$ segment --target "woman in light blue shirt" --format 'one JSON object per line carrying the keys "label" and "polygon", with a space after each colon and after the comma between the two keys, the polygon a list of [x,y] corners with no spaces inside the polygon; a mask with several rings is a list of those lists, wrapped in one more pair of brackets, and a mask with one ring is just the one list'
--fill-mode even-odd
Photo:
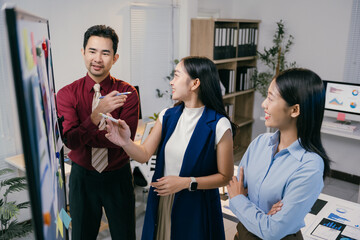
{"label": "woman in light blue shirt", "polygon": [[243,157],[239,166],[238,178],[234,177],[227,186],[230,198],[230,208],[240,221],[237,227],[238,232],[234,239],[303,239],[300,230],[304,225],[304,218],[315,202],[323,187],[323,178],[329,171],[329,159],[321,143],[320,132],[323,117],[325,98],[325,94],[322,81],[318,75],[308,69],[291,69],[281,73],[273,79],[268,90],[268,95],[262,104],[265,112],[265,123],[267,127],[277,128],[278,132],[263,134],[252,141]]}

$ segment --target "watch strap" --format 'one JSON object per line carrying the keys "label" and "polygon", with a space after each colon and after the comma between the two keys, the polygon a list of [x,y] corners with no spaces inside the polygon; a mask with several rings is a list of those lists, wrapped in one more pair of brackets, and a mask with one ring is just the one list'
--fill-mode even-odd
{"label": "watch strap", "polygon": [[[196,190],[192,190],[192,187],[193,183],[197,184],[197,182],[195,178],[196,177],[190,177],[191,181],[189,185],[189,189],[187,190],[191,191],[195,191]],[[196,188],[198,187],[196,186],[195,186]]]}

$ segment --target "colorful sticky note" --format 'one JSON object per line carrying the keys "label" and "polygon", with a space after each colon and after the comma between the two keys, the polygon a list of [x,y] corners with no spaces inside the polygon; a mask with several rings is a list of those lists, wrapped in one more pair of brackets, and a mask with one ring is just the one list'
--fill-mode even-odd
{"label": "colorful sticky note", "polygon": [[71,218],[66,211],[62,208],[60,212],[60,217],[62,220],[66,228],[68,229],[69,227],[70,221],[71,223]]}
{"label": "colorful sticky note", "polygon": [[37,64],[37,60],[36,55],[37,57],[36,52],[36,48],[34,38],[34,33],[32,32],[30,33],[31,45],[32,53],[33,57],[33,61],[36,66]]}
{"label": "colorful sticky note", "polygon": [[33,58],[31,54],[31,47],[29,45],[28,31],[25,29],[23,29],[23,37],[24,51],[25,59],[28,70],[30,70],[35,66],[33,60]]}
{"label": "colorful sticky note", "polygon": [[50,212],[47,212],[43,214],[43,218],[44,222],[45,225],[50,226],[51,222],[51,216]]}
{"label": "colorful sticky note", "polygon": [[[56,240],[58,237],[59,227],[57,223],[58,223],[58,218],[56,217],[55,221],[54,221],[56,225]],[[58,212],[57,215],[58,217]]]}
{"label": "colorful sticky note", "polygon": [[59,212],[57,215],[57,219],[56,223],[57,225],[57,229],[60,233],[62,238],[63,236],[63,223],[61,219],[60,220]]}
{"label": "colorful sticky note", "polygon": [[58,178],[58,182],[61,189],[62,189],[63,185],[63,181],[62,176],[60,171],[57,172]]}
{"label": "colorful sticky note", "polygon": [[341,113],[339,112],[337,116],[337,120],[340,121],[345,121],[345,115],[346,117],[345,113]]}

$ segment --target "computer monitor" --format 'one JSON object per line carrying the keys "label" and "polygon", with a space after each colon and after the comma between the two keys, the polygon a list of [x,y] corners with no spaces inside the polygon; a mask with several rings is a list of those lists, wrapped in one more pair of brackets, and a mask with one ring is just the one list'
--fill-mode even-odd
{"label": "computer monitor", "polygon": [[324,86],[326,90],[325,110],[336,111],[336,112],[360,115],[360,84],[356,83],[340,82],[324,80]]}
{"label": "computer monitor", "polygon": [[138,93],[139,99],[139,119],[142,119],[141,104],[140,97],[139,86],[134,86],[136,89]]}

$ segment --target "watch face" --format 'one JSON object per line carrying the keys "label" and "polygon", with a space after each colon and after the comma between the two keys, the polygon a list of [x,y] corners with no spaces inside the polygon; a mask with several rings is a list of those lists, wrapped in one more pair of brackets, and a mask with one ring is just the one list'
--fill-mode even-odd
{"label": "watch face", "polygon": [[192,182],[191,185],[190,190],[192,191],[196,191],[197,189],[198,183],[196,182]]}

